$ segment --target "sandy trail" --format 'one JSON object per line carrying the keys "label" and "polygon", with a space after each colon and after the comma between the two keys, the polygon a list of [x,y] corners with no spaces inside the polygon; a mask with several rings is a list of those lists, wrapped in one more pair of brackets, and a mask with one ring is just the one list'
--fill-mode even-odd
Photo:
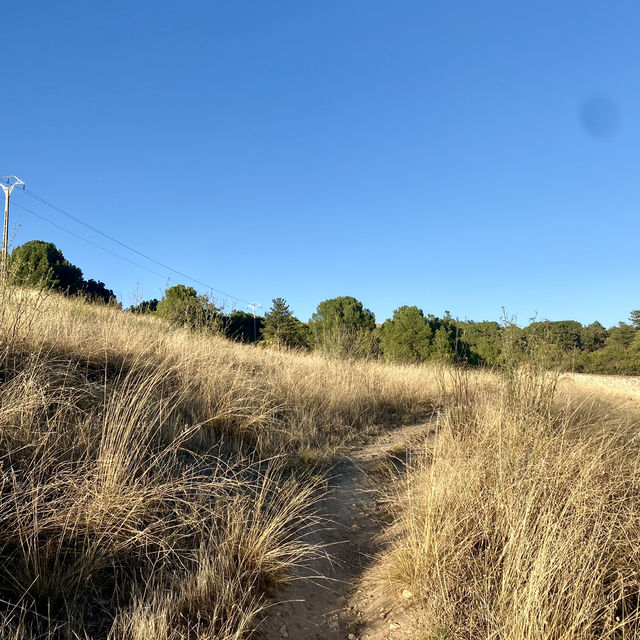
{"label": "sandy trail", "polygon": [[327,521],[312,532],[309,540],[324,547],[326,555],[317,559],[286,588],[275,594],[274,601],[281,603],[268,608],[268,616],[259,627],[257,637],[266,640],[286,639],[295,640],[379,639],[396,637],[389,630],[394,612],[386,604],[376,600],[363,577],[383,545],[380,534],[388,523],[388,513],[376,487],[385,481],[385,468],[391,466],[400,474],[404,468],[403,460],[407,452],[424,444],[434,426],[431,421],[385,431],[367,444],[353,450],[327,473],[328,485],[327,494],[320,505],[320,513]]}

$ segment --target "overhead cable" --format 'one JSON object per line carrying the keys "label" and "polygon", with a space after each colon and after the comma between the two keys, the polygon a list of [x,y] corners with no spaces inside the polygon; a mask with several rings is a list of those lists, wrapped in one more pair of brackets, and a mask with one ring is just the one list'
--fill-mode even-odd
{"label": "overhead cable", "polygon": [[84,226],[94,232],[161,267],[191,281],[234,300],[247,304],[251,304],[251,302],[228,293],[190,276],[159,261],[112,236],[104,232],[74,215],[27,189],[23,192],[46,206]]}
{"label": "overhead cable", "polygon": [[28,208],[18,203],[12,202],[13,205],[55,227],[64,231],[69,234],[114,256],[129,263],[147,271],[157,276],[164,278],[167,274],[162,274],[112,251],[85,237],[70,230],[63,226],[56,223]]}

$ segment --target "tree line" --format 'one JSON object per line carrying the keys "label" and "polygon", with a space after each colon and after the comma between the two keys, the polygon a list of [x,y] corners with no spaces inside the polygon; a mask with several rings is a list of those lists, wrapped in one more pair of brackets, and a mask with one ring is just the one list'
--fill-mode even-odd
{"label": "tree line", "polygon": [[[358,358],[376,358],[400,363],[445,362],[498,368],[507,360],[530,358],[532,353],[543,354],[550,365],[575,372],[640,375],[640,310],[632,310],[628,321],[607,329],[597,321],[585,326],[576,321],[533,321],[523,328],[504,316],[502,321],[459,321],[447,311],[440,317],[425,313],[417,306],[401,306],[383,324],[376,324],[375,315],[353,296],[343,296],[322,301],[308,322],[303,322],[294,316],[285,299],[276,297],[262,318],[236,309],[227,313],[206,295],[198,294],[193,287],[179,284],[168,288],[162,298],[143,301],[126,309],[130,313],[158,315],[174,326],[219,333],[233,340],[267,346],[305,350],[317,350],[335,357]],[[72,295],[81,295],[92,301],[117,304],[115,294],[100,281],[84,279],[81,269],[69,263],[55,244],[32,240],[16,248],[10,256],[10,278],[13,283],[29,286],[42,286]]]}
{"label": "tree line", "polygon": [[608,329],[597,321],[585,326],[576,321],[534,321],[522,328],[505,317],[500,321],[460,321],[447,312],[441,317],[426,313],[416,306],[403,306],[395,310],[392,317],[381,324],[376,324],[374,314],[354,297],[344,296],[322,301],[307,324],[296,318],[283,298],[275,298],[263,318],[256,318],[239,310],[226,316],[210,302],[207,296],[199,296],[193,288],[179,285],[167,289],[162,300],[147,301],[129,309],[136,313],[155,313],[173,324],[221,332],[231,339],[289,348],[321,351],[331,356],[351,358],[376,358],[402,363],[445,362],[498,368],[507,361],[530,359],[534,355],[545,358],[547,365],[570,371],[593,373],[640,375],[640,310],[632,310],[629,323],[623,322]]}

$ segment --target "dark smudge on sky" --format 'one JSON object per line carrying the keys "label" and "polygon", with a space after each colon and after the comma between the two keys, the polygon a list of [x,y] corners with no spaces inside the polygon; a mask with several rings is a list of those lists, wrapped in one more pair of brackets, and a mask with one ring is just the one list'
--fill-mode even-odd
{"label": "dark smudge on sky", "polygon": [[616,103],[604,96],[596,96],[588,99],[584,100],[580,107],[580,120],[583,128],[587,134],[593,137],[602,139],[614,136],[618,130],[620,121],[619,113]]}

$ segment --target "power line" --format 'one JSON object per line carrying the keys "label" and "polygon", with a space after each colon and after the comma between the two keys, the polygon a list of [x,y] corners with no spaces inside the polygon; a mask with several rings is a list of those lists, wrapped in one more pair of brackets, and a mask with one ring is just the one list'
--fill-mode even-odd
{"label": "power line", "polygon": [[145,270],[159,277],[164,278],[166,274],[162,274],[112,251],[64,227],[29,209],[18,203],[12,203],[17,207],[27,212],[53,226],[64,231],[69,234],[78,238],[91,245],[95,246],[103,251],[129,263]]}
{"label": "power line", "polygon": [[50,202],[27,189],[23,191],[34,199],[91,230],[96,233],[155,264],[184,278],[225,296],[234,300],[247,304],[252,304],[248,301],[228,293],[190,276],[165,264],[138,250],[93,226],[74,215]]}

